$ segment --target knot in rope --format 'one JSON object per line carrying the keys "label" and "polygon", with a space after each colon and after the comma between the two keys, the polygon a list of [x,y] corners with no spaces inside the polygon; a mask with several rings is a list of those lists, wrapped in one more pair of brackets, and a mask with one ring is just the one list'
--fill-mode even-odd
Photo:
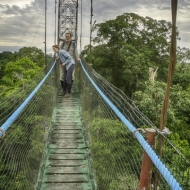
{"label": "knot in rope", "polygon": [[133,131],[133,134],[136,139],[135,134],[137,131],[142,131],[144,135],[145,131],[143,128],[137,128],[137,129]]}
{"label": "knot in rope", "polygon": [[0,130],[2,133],[2,137],[0,137],[0,141],[1,139],[2,141],[5,136],[5,132],[1,127]]}

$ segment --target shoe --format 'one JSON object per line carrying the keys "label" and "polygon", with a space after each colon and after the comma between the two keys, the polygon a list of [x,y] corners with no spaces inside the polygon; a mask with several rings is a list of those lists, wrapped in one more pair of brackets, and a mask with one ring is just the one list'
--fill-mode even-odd
{"label": "shoe", "polygon": [[68,93],[63,97],[68,98],[71,96],[69,93]]}
{"label": "shoe", "polygon": [[61,91],[60,89],[59,96],[63,96],[67,93],[63,92],[63,88]]}

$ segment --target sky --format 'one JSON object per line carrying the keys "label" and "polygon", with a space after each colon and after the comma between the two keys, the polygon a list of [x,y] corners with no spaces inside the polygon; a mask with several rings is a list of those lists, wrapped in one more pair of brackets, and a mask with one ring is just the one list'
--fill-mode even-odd
{"label": "sky", "polygon": [[[25,46],[35,46],[45,51],[45,0],[0,0],[0,52],[5,51],[16,51]],[[135,13],[143,17],[148,16],[157,20],[165,20],[169,22],[172,22],[171,11],[171,0],[140,0],[136,1],[132,0],[93,0],[93,22],[100,23],[104,22],[107,20],[114,20],[118,15],[122,15],[124,13]],[[179,47],[185,47],[190,49],[190,0],[178,0],[177,21],[177,25],[181,40],[176,42]],[[80,53],[79,37],[82,33],[82,49],[89,44],[90,30],[90,12],[91,0],[84,0],[79,0],[78,21],[78,49]],[[52,46],[55,42],[55,0],[47,0],[46,35],[46,41],[47,53],[52,53]],[[82,30],[81,27],[81,8],[82,6]],[[96,33],[91,33],[94,38]]]}

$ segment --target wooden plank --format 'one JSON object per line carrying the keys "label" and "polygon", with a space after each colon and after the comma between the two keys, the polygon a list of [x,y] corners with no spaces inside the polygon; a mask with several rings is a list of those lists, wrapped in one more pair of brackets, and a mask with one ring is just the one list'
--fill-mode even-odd
{"label": "wooden plank", "polygon": [[76,101],[61,101],[63,102],[59,101],[58,100],[59,105],[63,105],[72,104],[76,104],[78,107],[78,102]]}
{"label": "wooden plank", "polygon": [[[71,106],[71,107],[62,108],[63,113],[64,112],[68,112],[66,111],[72,112],[80,109],[78,108],[76,108]],[[61,109],[62,105],[61,107],[58,107],[58,109]]]}
{"label": "wooden plank", "polygon": [[80,114],[78,113],[72,112],[68,111],[70,112],[64,111],[62,113],[58,114],[56,114],[56,118],[57,117],[63,116],[61,117],[69,116],[80,117]]}
{"label": "wooden plank", "polygon": [[[79,107],[77,110],[76,108],[72,111],[64,111],[67,110],[66,108],[64,109],[59,109],[56,114],[57,115],[64,115],[62,114],[67,115],[78,115],[76,116],[80,115],[79,111]],[[73,106],[72,107],[73,109]]]}
{"label": "wooden plank", "polygon": [[[69,138],[61,138],[63,139],[59,138],[54,138],[54,139],[52,138],[48,141],[53,144],[57,144],[59,146],[61,145],[62,147],[60,148],[63,148],[63,145],[65,145],[65,148],[70,148],[68,147],[72,148],[76,148],[72,146],[76,144],[76,143],[79,144],[85,144],[84,139],[80,138],[79,139]],[[76,142],[72,140],[77,140],[77,142]],[[68,146],[67,144],[68,142]],[[59,148],[61,147],[59,147],[57,147]],[[79,148],[78,146],[77,148]]]}
{"label": "wooden plank", "polygon": [[49,174],[47,175],[52,174],[87,174],[89,171],[89,169],[85,167],[81,166],[77,167],[50,167],[45,169],[45,174]]}
{"label": "wooden plank", "polygon": [[69,153],[74,154],[84,154],[88,152],[88,149],[84,148],[86,149],[77,149],[79,148],[75,149],[65,149],[67,148],[61,149],[51,149],[50,147],[49,152],[50,154],[54,153],[55,154],[65,154]]}
{"label": "wooden plank", "polygon": [[40,189],[45,190],[91,190],[93,189],[90,183],[55,183],[57,184],[53,183],[43,183],[42,186],[42,188]]}
{"label": "wooden plank", "polygon": [[63,103],[64,102],[60,103],[59,104],[57,107],[59,109],[63,108],[61,109],[66,110],[66,108],[72,108],[74,110],[73,108],[75,108],[75,110],[78,109],[80,109],[79,105],[76,103],[71,103],[73,102],[65,103],[67,102]]}
{"label": "wooden plank", "polygon": [[59,166],[64,167],[64,166],[66,167],[70,166],[70,167],[74,166],[72,167],[81,166],[88,167],[88,161],[86,160],[48,160],[47,164],[46,162],[46,167],[61,167]]}
{"label": "wooden plank", "polygon": [[80,122],[81,117],[79,116],[75,116],[75,118],[72,114],[68,115],[63,115],[65,114],[61,115],[57,115],[56,118],[57,120],[58,118],[58,122],[60,120],[64,120],[68,118],[72,120],[70,120],[71,122],[74,118],[75,122],[79,120]]}
{"label": "wooden plank", "polygon": [[51,132],[54,134],[58,133],[61,134],[79,134],[83,131],[80,129],[66,129],[62,128],[64,129],[58,129]]}
{"label": "wooden plank", "polygon": [[75,110],[79,110],[81,108],[76,104],[77,105],[73,104],[67,104],[61,103],[63,104],[59,104],[58,108],[59,110],[62,106],[62,110],[65,111],[67,111],[67,109]]}
{"label": "wooden plank", "polygon": [[59,115],[61,116],[56,116],[56,120],[57,122],[62,121],[64,121],[70,119],[70,121],[75,120],[75,122],[81,121],[81,117],[79,116],[72,117],[74,116],[72,115]]}
{"label": "wooden plank", "polygon": [[[50,148],[88,148],[86,144],[84,144],[84,142],[79,141],[81,142],[78,142],[74,141],[76,142],[68,141],[63,141],[59,143],[51,143],[47,146]],[[52,141],[53,140],[49,141],[52,142]]]}
{"label": "wooden plank", "polygon": [[79,124],[77,125],[55,125],[51,128],[56,131],[57,130],[68,130],[66,129],[71,130],[73,130],[71,129],[76,130],[81,130],[82,129],[80,125]]}
{"label": "wooden plank", "polygon": [[[73,120],[73,116],[67,116],[69,117],[64,116],[66,117],[56,117],[56,121],[59,122],[69,122]],[[81,122],[81,118],[75,118],[75,122]]]}
{"label": "wooden plank", "polygon": [[62,102],[78,102],[78,98],[72,96],[71,98],[67,99],[66,99],[62,97],[58,97],[58,101],[59,103]]}
{"label": "wooden plank", "polygon": [[64,182],[71,183],[79,183],[86,182],[90,180],[88,176],[84,174],[68,174],[60,175],[62,174],[58,175],[60,174],[56,175],[47,175],[43,178],[43,182],[48,183],[61,183],[59,182],[64,183]]}
{"label": "wooden plank", "polygon": [[83,160],[87,158],[87,155],[83,154],[50,154],[49,157],[50,160]]}
{"label": "wooden plank", "polygon": [[[65,112],[66,108],[65,109],[61,108],[59,108],[56,113],[56,115],[59,115],[64,113],[64,114],[68,112]],[[68,110],[69,113],[75,114],[75,113],[79,115],[80,115],[80,112],[79,112],[80,106],[79,108],[79,109],[77,109]],[[73,107],[72,106],[72,108],[73,108]]]}
{"label": "wooden plank", "polygon": [[55,125],[60,125],[58,124],[67,125],[73,125],[71,126],[76,125],[81,125],[81,121],[76,121],[78,122],[74,121],[56,121]]}
{"label": "wooden plank", "polygon": [[56,139],[82,139],[82,135],[80,134],[64,134],[60,133],[62,134],[57,133],[53,133],[51,136],[51,138]]}

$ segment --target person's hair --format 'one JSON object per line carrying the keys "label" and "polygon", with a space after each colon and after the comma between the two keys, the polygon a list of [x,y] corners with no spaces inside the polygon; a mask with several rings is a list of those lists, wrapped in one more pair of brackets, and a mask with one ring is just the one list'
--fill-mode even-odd
{"label": "person's hair", "polygon": [[68,34],[70,34],[70,37],[72,37],[72,33],[70,32],[66,32],[65,35]]}
{"label": "person's hair", "polygon": [[59,50],[59,45],[54,45],[51,47],[58,48]]}

